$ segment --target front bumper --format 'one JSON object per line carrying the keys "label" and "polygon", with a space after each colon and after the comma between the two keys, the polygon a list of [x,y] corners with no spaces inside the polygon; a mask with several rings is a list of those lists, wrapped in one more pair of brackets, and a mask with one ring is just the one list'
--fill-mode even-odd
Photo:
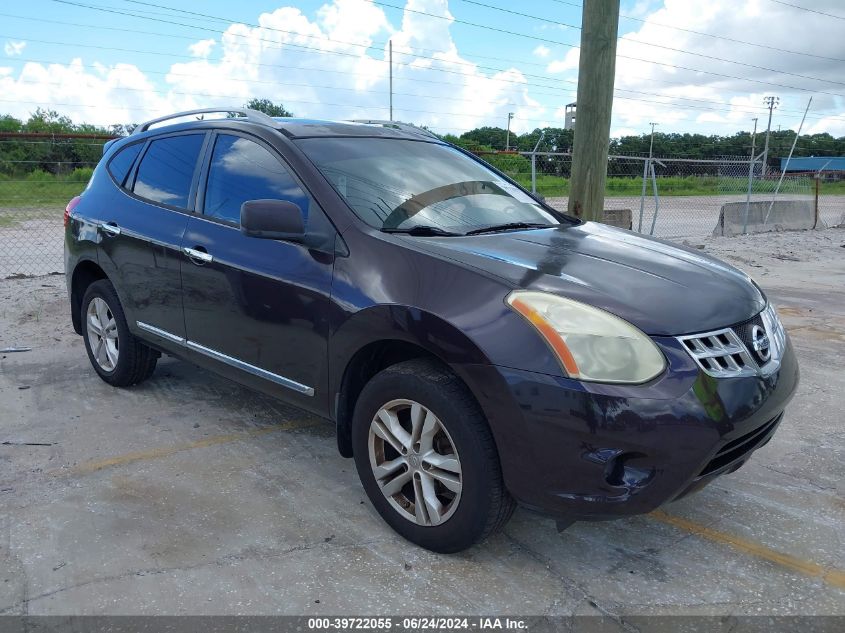
{"label": "front bumper", "polygon": [[489,419],[498,446],[506,486],[521,504],[564,520],[598,520],[648,512],[703,486],[719,475],[735,470],[772,437],[798,384],[799,370],[788,337],[779,369],[769,375],[718,379],[703,373],[675,338],[656,338],[668,361],[668,370],[654,382],[637,386],[602,385],[501,367],[464,368]]}

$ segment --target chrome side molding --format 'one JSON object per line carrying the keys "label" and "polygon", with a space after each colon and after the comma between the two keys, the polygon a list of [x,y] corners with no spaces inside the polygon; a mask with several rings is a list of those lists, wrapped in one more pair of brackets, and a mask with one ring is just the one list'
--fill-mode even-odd
{"label": "chrome side molding", "polygon": [[169,332],[140,321],[136,321],[137,326],[141,329],[181,345],[185,345],[186,341],[182,338]]}
{"label": "chrome side molding", "polygon": [[245,362],[194,342],[180,337],[164,330],[140,321],[135,322],[140,329],[180,345],[186,348],[199,353],[256,376],[265,379],[302,394],[309,396],[314,396],[314,388],[307,386],[285,377]]}

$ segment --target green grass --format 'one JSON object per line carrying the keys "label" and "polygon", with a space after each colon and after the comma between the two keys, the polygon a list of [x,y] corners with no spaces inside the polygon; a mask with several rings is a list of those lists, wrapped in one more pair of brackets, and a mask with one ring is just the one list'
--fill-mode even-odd
{"label": "green grass", "polygon": [[91,169],[78,169],[67,174],[55,175],[41,171],[37,171],[22,175],[12,175],[0,174],[0,209],[27,207],[66,205],[69,200],[83,191],[91,175]]}
{"label": "green grass", "polygon": [[[747,179],[709,176],[698,176],[676,177],[657,177],[659,196],[688,196],[743,195],[747,190]],[[621,197],[640,196],[642,189],[642,178],[610,177],[607,181],[605,193],[606,197]],[[569,192],[569,179],[550,175],[537,175],[537,192],[547,197],[567,196]],[[785,181],[781,187],[780,193],[814,195],[814,185],[810,178],[799,181]],[[845,195],[845,181],[837,182],[820,182],[820,195]],[[777,180],[754,180],[752,194],[772,194],[777,186]],[[509,175],[526,188],[531,189],[531,180],[529,174],[518,173]],[[647,184],[647,196],[652,194],[652,185],[650,180]]]}
{"label": "green grass", "polygon": [[[54,217],[56,209],[62,210],[71,198],[83,191],[91,175],[91,169],[78,169],[62,176],[37,171],[22,175],[13,175],[0,174],[0,227],[13,226],[26,219]],[[686,177],[658,177],[658,188],[661,196],[699,196],[736,194],[741,195],[745,193],[748,181],[744,178],[730,178],[707,176],[690,176]],[[641,178],[621,177],[607,178],[606,197],[624,197],[639,196],[642,188]],[[547,197],[567,196],[569,192],[569,179],[543,174],[537,174],[537,192]],[[815,188],[811,179],[806,179],[796,183],[787,181],[781,189],[782,194],[800,193],[812,195]],[[820,183],[820,195],[845,195],[845,181]],[[773,193],[777,181],[755,180],[753,194]],[[517,182],[530,189],[531,183],[529,174],[520,171],[510,174]],[[649,181],[646,195],[651,195],[651,183]]]}

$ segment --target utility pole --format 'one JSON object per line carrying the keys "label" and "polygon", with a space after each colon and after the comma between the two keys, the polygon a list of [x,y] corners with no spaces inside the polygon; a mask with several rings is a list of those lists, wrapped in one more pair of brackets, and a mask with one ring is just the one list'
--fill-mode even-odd
{"label": "utility pole", "polygon": [[510,127],[511,121],[514,116],[514,112],[509,112],[508,115],[507,129],[506,146],[506,151],[509,151],[509,147]]}
{"label": "utility pole", "polygon": [[582,26],[577,94],[578,118],[574,140],[572,172],[568,205],[569,214],[585,220],[600,220],[603,216],[611,116],[612,111],[619,12],[619,0],[584,0],[582,11]]}
{"label": "utility pole", "polygon": [[767,176],[767,164],[769,140],[772,116],[773,109],[776,107],[779,102],[779,97],[773,96],[768,96],[764,98],[764,102],[769,106],[769,112],[768,121],[763,152],[762,177]]}
{"label": "utility pole", "polygon": [[651,162],[653,155],[653,149],[654,133],[655,127],[660,124],[655,122],[650,122],[651,128],[651,136],[649,154],[649,162]]}
{"label": "utility pole", "polygon": [[390,91],[389,100],[389,105],[390,115],[389,120],[393,122],[393,59],[392,38],[389,42],[389,93]]}

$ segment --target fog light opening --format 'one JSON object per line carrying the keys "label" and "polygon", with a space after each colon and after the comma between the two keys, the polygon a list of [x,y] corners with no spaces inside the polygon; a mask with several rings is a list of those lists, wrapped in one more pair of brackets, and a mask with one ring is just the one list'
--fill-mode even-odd
{"label": "fog light opening", "polygon": [[655,474],[654,468],[633,466],[629,463],[634,460],[647,457],[643,453],[621,453],[608,461],[605,468],[605,479],[608,484],[615,487],[635,488],[639,488],[643,487],[649,483]]}

